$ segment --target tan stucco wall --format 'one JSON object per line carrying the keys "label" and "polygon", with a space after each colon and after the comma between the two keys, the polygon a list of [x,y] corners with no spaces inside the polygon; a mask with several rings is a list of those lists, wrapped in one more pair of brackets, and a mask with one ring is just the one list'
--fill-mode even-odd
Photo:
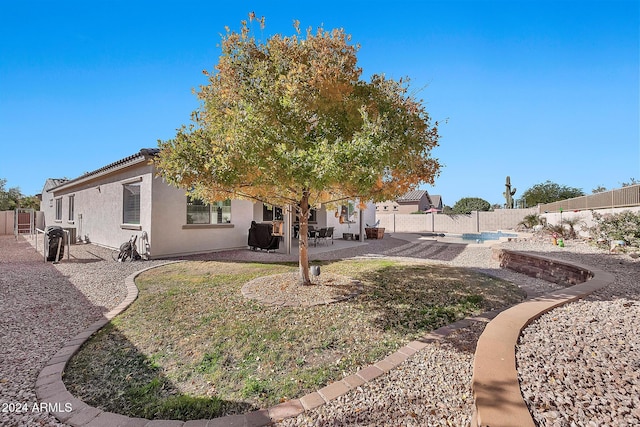
{"label": "tan stucco wall", "polygon": [[[378,215],[399,214],[410,214],[417,211],[423,211],[429,208],[428,203],[426,203],[426,197],[423,201],[412,203],[399,203],[395,201],[389,201],[376,204],[376,212]],[[385,211],[385,205],[387,208]]]}
{"label": "tan stucco wall", "polygon": [[535,207],[530,209],[504,209],[491,212],[473,212],[467,215],[423,214],[404,214],[376,215],[380,222],[380,227],[384,227],[389,232],[428,232],[451,233],[472,233],[482,231],[508,230],[516,227],[526,215],[537,212]]}
{"label": "tan stucco wall", "polygon": [[214,225],[208,226],[196,226],[186,227],[186,195],[184,190],[169,186],[160,178],[155,178],[153,187],[152,226],[150,237],[151,253],[152,257],[206,252],[234,248],[242,248],[247,247],[248,230],[254,217],[254,205],[251,201],[231,200],[231,224],[218,227]]}
{"label": "tan stucco wall", "polygon": [[[135,234],[140,240],[144,232],[148,235],[149,255],[155,258],[247,247],[248,231],[252,220],[262,222],[262,204],[239,200],[231,200],[231,224],[196,226],[186,224],[186,191],[168,185],[163,179],[156,176],[153,166],[143,161],[104,175],[63,185],[56,190],[43,193],[41,209],[44,213],[44,226],[57,225],[67,228],[75,228],[77,236],[83,240],[87,237],[90,242],[115,249]],[[123,225],[123,183],[140,182],[140,226],[132,227]],[[334,226],[338,237],[343,232],[354,232],[358,224],[340,224],[331,211],[319,209],[316,227]],[[75,216],[73,221],[68,220],[68,196],[75,196]],[[62,221],[55,221],[55,198],[62,198]],[[364,219],[369,223],[375,222],[375,206],[370,204]],[[138,249],[142,254],[145,242],[138,240]]]}
{"label": "tan stucco wall", "polygon": [[589,234],[587,229],[595,225],[593,218],[592,212],[596,212],[601,215],[612,214],[618,214],[624,211],[629,211],[637,213],[640,212],[640,206],[633,206],[635,207],[616,208],[600,209],[592,211],[593,210],[586,210],[563,212],[562,215],[558,212],[550,213],[543,213],[539,215],[546,219],[548,224],[552,224],[555,225],[560,224],[561,220],[571,219],[575,218],[579,219],[579,223],[575,227],[575,231],[582,236],[588,236]]}
{"label": "tan stucco wall", "polygon": [[[98,178],[61,190],[43,193],[41,208],[45,215],[45,226],[58,225],[64,228],[75,228],[77,237],[84,240],[86,236],[90,242],[109,247],[116,248],[129,239],[132,234],[139,234],[143,231],[149,230],[151,223],[151,188],[153,177],[152,166],[144,164],[138,164]],[[122,227],[123,217],[123,185],[129,182],[140,182],[141,189],[140,202],[140,230],[130,230]],[[72,194],[75,198],[75,213],[73,222],[68,220],[68,199]],[[55,221],[55,199],[62,197],[62,221]]]}
{"label": "tan stucco wall", "polygon": [[15,211],[0,211],[0,235],[5,235],[14,234],[14,229]]}

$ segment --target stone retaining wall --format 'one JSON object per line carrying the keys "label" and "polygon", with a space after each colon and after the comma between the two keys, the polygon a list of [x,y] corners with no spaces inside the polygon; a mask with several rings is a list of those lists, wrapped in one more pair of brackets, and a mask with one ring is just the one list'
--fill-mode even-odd
{"label": "stone retaining wall", "polygon": [[489,323],[478,340],[475,352],[472,385],[474,395],[475,407],[472,423],[472,427],[511,427],[516,425],[523,427],[536,427],[535,423],[521,394],[516,363],[516,346],[522,330],[534,320],[556,307],[584,297],[614,282],[614,275],[592,267],[575,263],[572,264],[526,252],[516,252],[494,247],[493,258],[500,260],[501,266],[532,276],[567,284],[567,287],[521,303],[502,312]]}
{"label": "stone retaining wall", "polygon": [[524,252],[515,252],[500,248],[494,248],[492,256],[494,260],[499,261],[501,268],[507,268],[529,276],[539,278],[551,282],[564,285],[569,286],[584,282],[593,277],[591,272],[578,266]]}

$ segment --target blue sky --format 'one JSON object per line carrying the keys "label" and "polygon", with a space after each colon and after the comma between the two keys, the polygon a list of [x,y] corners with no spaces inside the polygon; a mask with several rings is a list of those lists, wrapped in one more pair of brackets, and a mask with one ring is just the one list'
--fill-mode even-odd
{"label": "blue sky", "polygon": [[266,18],[265,38],[274,33],[293,34],[292,21],[297,18],[303,27],[344,28],[361,47],[358,58],[365,78],[377,72],[394,78],[409,77],[434,120],[442,121],[440,146],[432,153],[445,164],[435,186],[421,186],[451,205],[462,197],[478,197],[501,204],[507,174],[519,196],[529,187],[547,180],[584,190],[588,195],[594,187],[616,188],[631,178],[640,179],[639,89],[640,71],[640,1],[319,1],[141,1],[129,0],[57,1],[1,0],[0,15],[0,176],[27,195],[39,194],[47,177],[73,178],[137,152],[140,148],[157,146],[157,140],[170,139],[198,105],[191,89],[207,82],[201,70],[212,70],[219,57],[218,43],[226,25],[235,30],[251,10]]}

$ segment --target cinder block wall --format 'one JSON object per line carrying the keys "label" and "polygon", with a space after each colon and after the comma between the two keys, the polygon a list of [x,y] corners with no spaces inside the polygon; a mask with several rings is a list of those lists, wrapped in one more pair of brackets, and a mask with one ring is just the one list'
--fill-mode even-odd
{"label": "cinder block wall", "polygon": [[623,212],[623,211],[640,212],[640,206],[632,206],[634,207],[612,208],[593,210],[581,210],[547,213],[541,213],[540,216],[546,219],[548,224],[558,225],[563,221],[569,219],[576,219],[579,221],[574,228],[578,234],[585,237],[589,235],[588,228],[593,227],[595,224],[592,213],[594,211],[601,215],[616,214]]}
{"label": "cinder block wall", "polygon": [[15,215],[14,211],[0,211],[0,235],[9,235],[14,233],[14,215]]}
{"label": "cinder block wall", "polygon": [[376,219],[381,221],[379,227],[383,227],[389,232],[429,232],[458,234],[513,229],[523,220],[525,216],[537,212],[536,208],[529,209],[503,209],[490,212],[473,212],[467,215],[421,214],[378,214]]}

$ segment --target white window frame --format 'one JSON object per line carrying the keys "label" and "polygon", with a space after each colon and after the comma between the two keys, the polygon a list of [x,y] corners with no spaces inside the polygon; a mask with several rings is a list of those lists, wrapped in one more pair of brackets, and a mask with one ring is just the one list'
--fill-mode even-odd
{"label": "white window frame", "polygon": [[68,214],[67,219],[69,223],[73,223],[74,222],[75,210],[75,195],[70,195],[68,198]]}
{"label": "white window frame", "polygon": [[[232,220],[231,203],[230,198],[224,201],[211,203],[204,203],[200,201],[201,204],[193,205],[192,200],[198,200],[187,195],[186,202],[186,225],[190,226],[209,225],[220,225],[231,224]],[[207,221],[194,222],[192,215],[189,208],[190,205],[195,206],[201,206],[202,208],[200,214],[206,210]],[[194,214],[199,212],[193,212]]]}
{"label": "white window frame", "polygon": [[[140,225],[141,209],[141,181],[131,182],[123,183],[122,216],[123,224],[139,226]],[[131,190],[137,186],[137,206],[135,201],[136,199],[135,190]],[[137,213],[135,212],[137,207]]]}
{"label": "white window frame", "polygon": [[60,222],[62,221],[63,213],[62,201],[62,197],[57,197],[59,198],[55,198],[55,221]]}

